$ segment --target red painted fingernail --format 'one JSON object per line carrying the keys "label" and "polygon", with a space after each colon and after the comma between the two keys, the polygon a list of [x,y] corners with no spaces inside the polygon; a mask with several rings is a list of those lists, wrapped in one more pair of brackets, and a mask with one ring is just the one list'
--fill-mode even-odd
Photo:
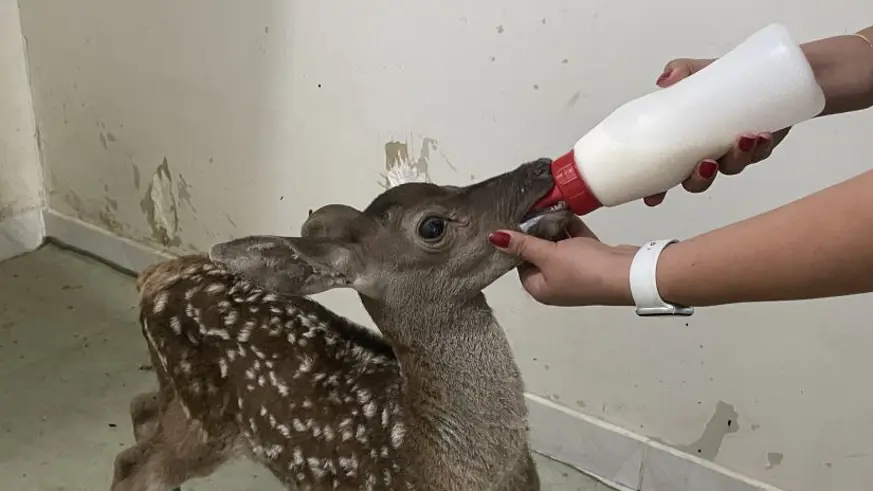
{"label": "red painted fingernail", "polygon": [[671,76],[674,70],[673,69],[669,69],[662,73],[659,77],[656,82],[656,85],[660,85],[659,86]]}
{"label": "red painted fingernail", "polygon": [[698,171],[699,175],[705,179],[709,179],[713,177],[716,173],[718,169],[718,164],[713,161],[704,161],[699,167]]}
{"label": "red painted fingernail", "polygon": [[754,146],[756,140],[753,138],[745,137],[741,137],[738,142],[739,149],[743,152],[747,152],[751,150]]}
{"label": "red painted fingernail", "polygon": [[493,232],[488,236],[488,240],[495,246],[499,248],[505,248],[509,246],[510,241],[511,237],[509,234],[502,232]]}

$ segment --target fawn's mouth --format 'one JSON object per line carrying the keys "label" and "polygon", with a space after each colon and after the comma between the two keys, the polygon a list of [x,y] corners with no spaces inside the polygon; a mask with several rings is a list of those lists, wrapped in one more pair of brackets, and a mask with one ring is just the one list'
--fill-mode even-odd
{"label": "fawn's mouth", "polygon": [[541,204],[549,195],[553,194],[552,189],[548,193],[538,199],[522,218],[519,226],[521,230],[527,233],[537,224],[543,219],[547,217],[554,218],[568,214],[568,208],[565,202],[559,201],[548,206],[542,206]]}

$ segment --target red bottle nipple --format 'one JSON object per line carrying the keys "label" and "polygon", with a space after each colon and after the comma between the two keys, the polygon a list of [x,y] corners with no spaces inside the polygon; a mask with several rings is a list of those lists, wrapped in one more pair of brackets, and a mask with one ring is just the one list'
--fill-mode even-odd
{"label": "red bottle nipple", "polygon": [[562,201],[566,203],[569,209],[578,216],[585,215],[603,206],[586,184],[579,174],[576,164],[573,150],[554,160],[551,165],[551,172],[555,185],[548,195],[542,198],[532,208],[536,210],[550,207]]}

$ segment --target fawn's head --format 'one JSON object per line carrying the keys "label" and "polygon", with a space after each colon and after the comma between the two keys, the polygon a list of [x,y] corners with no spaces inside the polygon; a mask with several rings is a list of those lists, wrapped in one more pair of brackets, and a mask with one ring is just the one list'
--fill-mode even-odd
{"label": "fawn's head", "polygon": [[[381,303],[427,302],[439,299],[471,297],[519,264],[518,259],[495,250],[486,239],[496,229],[515,229],[536,202],[552,189],[553,182],[549,169],[550,159],[540,159],[493,178],[466,187],[442,186],[426,183],[406,183],[385,191],[361,211],[345,205],[327,205],[311,215],[303,226],[302,237],[250,236],[213,245],[210,257],[236,274],[266,289],[285,295],[308,295],[339,287],[350,287],[369,299]],[[547,239],[557,239],[573,216],[566,212],[552,212],[543,217],[529,233]]]}

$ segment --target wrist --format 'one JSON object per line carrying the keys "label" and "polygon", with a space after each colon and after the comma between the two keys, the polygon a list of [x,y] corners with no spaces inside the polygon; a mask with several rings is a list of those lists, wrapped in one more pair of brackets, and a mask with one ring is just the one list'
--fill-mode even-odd
{"label": "wrist", "polygon": [[641,316],[689,316],[694,314],[694,308],[678,302],[672,302],[666,299],[661,289],[663,281],[659,281],[663,269],[661,263],[662,255],[674,245],[678,243],[678,239],[664,239],[645,242],[634,255],[629,274],[629,283],[637,314]]}
{"label": "wrist", "polygon": [[819,116],[849,112],[865,109],[873,105],[873,49],[864,39],[873,36],[873,29],[867,29],[860,32],[864,37],[853,35],[843,35],[826,38],[802,44],[801,48],[805,55],[826,98],[826,107]]}
{"label": "wrist", "polygon": [[633,246],[614,246],[612,252],[613,260],[608,268],[605,268],[605,275],[601,282],[603,295],[603,299],[597,304],[608,306],[618,306],[625,307],[634,306],[634,301],[629,280],[631,267],[636,251],[640,248]]}

